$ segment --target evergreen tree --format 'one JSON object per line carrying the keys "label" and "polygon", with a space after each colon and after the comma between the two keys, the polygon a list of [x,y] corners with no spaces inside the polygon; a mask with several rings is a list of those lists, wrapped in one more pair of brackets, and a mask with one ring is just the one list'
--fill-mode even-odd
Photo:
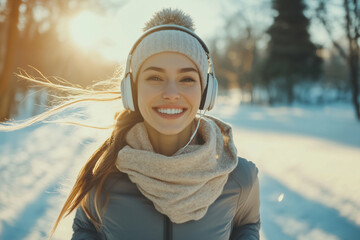
{"label": "evergreen tree", "polygon": [[[274,22],[268,30],[271,39],[268,44],[268,56],[264,66],[263,75],[265,83],[268,87],[271,97],[271,87],[275,86],[276,90],[285,93],[288,103],[292,103],[294,99],[294,85],[299,82],[308,79],[316,80],[319,76],[321,71],[321,60],[316,54],[317,47],[312,43],[308,32],[309,20],[303,14],[305,7],[303,0],[273,0],[273,9],[277,11],[278,15],[274,18]],[[270,102],[275,99],[270,98]]]}

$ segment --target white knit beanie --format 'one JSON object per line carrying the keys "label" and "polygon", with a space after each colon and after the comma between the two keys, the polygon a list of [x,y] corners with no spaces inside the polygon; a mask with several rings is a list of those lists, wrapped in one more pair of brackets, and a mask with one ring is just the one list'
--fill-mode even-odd
{"label": "white knit beanie", "polygon": [[[132,55],[131,63],[131,67],[133,79],[135,82],[139,70],[143,62],[152,55],[163,52],[175,52],[183,54],[193,61],[193,62],[197,67],[200,75],[202,91],[206,88],[207,75],[209,68],[208,58],[204,49],[198,40],[193,36],[188,33],[178,30],[162,30],[151,33],[143,38],[134,51]],[[181,26],[186,27],[190,30],[193,30],[192,24],[190,28],[177,19],[193,22],[190,16],[186,15],[181,10],[164,9],[154,15],[150,21],[153,27],[161,25],[170,24],[183,25]]]}

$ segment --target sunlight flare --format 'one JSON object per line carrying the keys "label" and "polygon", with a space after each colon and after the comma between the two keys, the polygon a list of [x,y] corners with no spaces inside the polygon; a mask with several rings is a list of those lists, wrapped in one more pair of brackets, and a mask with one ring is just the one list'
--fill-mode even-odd
{"label": "sunlight flare", "polygon": [[83,48],[87,49],[95,47],[98,43],[102,41],[104,24],[104,20],[101,16],[89,11],[83,11],[72,19],[70,23],[70,34],[75,43]]}
{"label": "sunlight flare", "polygon": [[282,202],[284,198],[284,193],[281,193],[278,198],[278,202]]}

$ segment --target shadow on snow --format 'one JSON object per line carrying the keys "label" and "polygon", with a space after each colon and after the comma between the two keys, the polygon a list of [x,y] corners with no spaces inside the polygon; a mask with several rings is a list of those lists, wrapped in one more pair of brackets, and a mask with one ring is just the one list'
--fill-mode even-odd
{"label": "shadow on snow", "polygon": [[[360,234],[360,227],[341,216],[337,210],[330,208],[319,203],[305,198],[297,193],[291,190],[270,176],[264,174],[260,176],[261,198],[261,209],[262,229],[267,239],[299,239],[300,235],[304,239],[330,239],[339,239],[344,240],[349,239],[356,239]],[[278,198],[284,193],[282,201]]]}

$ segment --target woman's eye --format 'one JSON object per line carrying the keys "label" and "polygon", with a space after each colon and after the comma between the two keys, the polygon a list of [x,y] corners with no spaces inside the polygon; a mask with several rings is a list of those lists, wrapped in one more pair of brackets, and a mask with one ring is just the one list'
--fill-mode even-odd
{"label": "woman's eye", "polygon": [[191,78],[185,78],[180,81],[182,82],[195,82],[195,80]]}
{"label": "woman's eye", "polygon": [[162,81],[162,79],[160,77],[156,76],[152,76],[150,77],[146,80],[155,81]]}

